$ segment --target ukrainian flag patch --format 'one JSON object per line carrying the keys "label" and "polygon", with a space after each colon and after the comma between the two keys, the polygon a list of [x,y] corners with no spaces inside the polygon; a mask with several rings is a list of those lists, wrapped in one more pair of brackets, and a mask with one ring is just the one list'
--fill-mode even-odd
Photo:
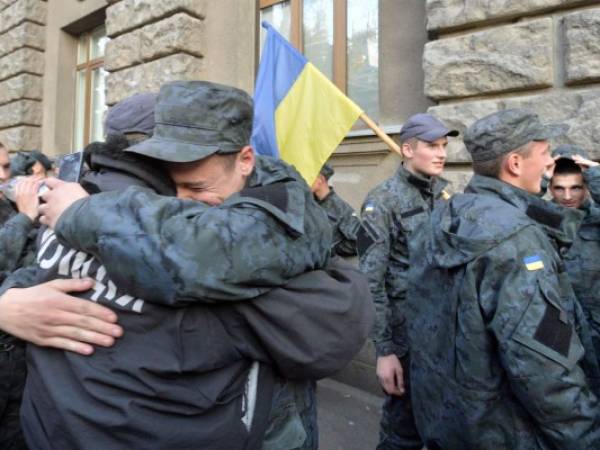
{"label": "ukrainian flag patch", "polygon": [[527,270],[532,271],[544,269],[544,265],[542,260],[540,256],[538,255],[532,255],[534,256],[524,257],[523,261],[527,269]]}

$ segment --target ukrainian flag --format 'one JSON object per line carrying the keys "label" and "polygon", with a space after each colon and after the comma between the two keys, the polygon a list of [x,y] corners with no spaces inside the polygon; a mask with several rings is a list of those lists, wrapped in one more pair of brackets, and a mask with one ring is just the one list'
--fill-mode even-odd
{"label": "ukrainian flag", "polygon": [[309,185],[315,180],[321,168],[342,140],[363,111],[347,97],[268,23],[263,22],[262,26],[268,30],[260,63],[254,94],[254,119],[251,143],[258,154],[278,157],[295,166]]}

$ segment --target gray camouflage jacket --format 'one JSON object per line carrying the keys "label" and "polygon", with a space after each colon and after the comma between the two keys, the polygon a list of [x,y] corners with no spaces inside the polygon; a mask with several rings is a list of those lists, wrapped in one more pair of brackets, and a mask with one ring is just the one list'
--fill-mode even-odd
{"label": "gray camouflage jacket", "polygon": [[311,193],[294,168],[272,158],[257,157],[257,165],[244,190],[228,199],[220,206],[210,207],[200,202],[160,196],[147,189],[132,187],[121,193],[101,193],[76,202],[61,217],[55,230],[59,241],[69,246],[93,254],[103,261],[110,278],[125,291],[134,291],[147,301],[174,306],[179,306],[199,301],[211,302],[253,298],[307,271],[324,267],[328,261],[331,235],[326,212],[316,204]]}
{"label": "gray camouflage jacket", "polygon": [[586,214],[576,234],[572,245],[568,250],[563,252],[563,257],[572,286],[586,314],[591,328],[596,354],[600,357],[600,208],[598,204],[600,200],[600,167],[592,167],[583,172],[586,183],[594,201],[587,200],[580,209]]}
{"label": "gray camouflage jacket", "polygon": [[370,288],[375,303],[376,319],[372,335],[378,357],[393,354],[402,357],[408,350],[404,301],[406,297],[410,250],[415,232],[419,230],[428,218],[435,202],[446,198],[447,194],[443,190],[447,182],[439,177],[429,179],[412,174],[401,165],[394,176],[385,181],[370,192],[362,205],[361,216],[363,225],[358,233],[358,249],[360,260],[360,269],[368,276]]}
{"label": "gray camouflage jacket", "polygon": [[[413,408],[418,429],[428,447],[451,449],[592,449],[600,446],[600,407],[596,396],[600,372],[583,312],[573,293],[556,246],[557,241],[568,241],[561,231],[563,216],[554,205],[495,179],[475,175],[463,194],[454,196],[446,206],[435,211],[420,238],[425,251],[411,254],[411,282],[409,300]],[[553,229],[554,242],[548,238],[548,229]]]}
{"label": "gray camouflage jacket", "polygon": [[330,187],[330,193],[322,200],[317,199],[317,203],[326,210],[332,227],[333,236],[332,243],[332,253],[346,257],[357,255],[356,242],[356,235],[360,225],[360,221],[354,209],[345,201]]}

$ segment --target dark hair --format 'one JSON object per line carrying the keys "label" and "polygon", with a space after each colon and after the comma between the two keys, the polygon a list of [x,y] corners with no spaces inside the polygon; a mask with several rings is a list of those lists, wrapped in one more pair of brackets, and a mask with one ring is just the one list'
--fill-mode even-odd
{"label": "dark hair", "polygon": [[561,158],[556,161],[556,165],[554,171],[554,175],[573,175],[582,174],[582,170],[580,166],[575,163],[572,159],[566,158]]}

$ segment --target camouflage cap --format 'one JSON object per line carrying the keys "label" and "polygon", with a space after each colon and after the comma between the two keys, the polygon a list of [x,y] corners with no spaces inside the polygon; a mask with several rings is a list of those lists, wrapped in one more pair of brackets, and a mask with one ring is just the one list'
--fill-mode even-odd
{"label": "camouflage cap", "polygon": [[320,172],[321,176],[322,175],[328,180],[333,176],[335,172],[333,168],[329,163],[325,163],[321,169]]}
{"label": "camouflage cap", "polygon": [[552,157],[561,157],[557,159],[571,159],[572,161],[574,155],[579,155],[586,159],[590,159],[590,158],[586,150],[579,146],[570,144],[564,144],[556,147],[552,152]]}
{"label": "camouflage cap", "polygon": [[569,129],[567,124],[542,124],[538,116],[532,112],[520,109],[506,109],[489,115],[473,123],[464,133],[464,143],[471,156],[473,161],[478,162],[490,161],[502,155],[510,152],[532,141],[542,141],[562,135]]}
{"label": "camouflage cap", "polygon": [[253,103],[251,97],[245,92],[234,87],[203,81],[176,81],[162,84],[155,108],[155,127],[153,137],[131,147],[125,150],[161,160],[173,162],[185,162],[198,161],[216,153],[224,154],[237,152],[249,144],[252,129]]}

